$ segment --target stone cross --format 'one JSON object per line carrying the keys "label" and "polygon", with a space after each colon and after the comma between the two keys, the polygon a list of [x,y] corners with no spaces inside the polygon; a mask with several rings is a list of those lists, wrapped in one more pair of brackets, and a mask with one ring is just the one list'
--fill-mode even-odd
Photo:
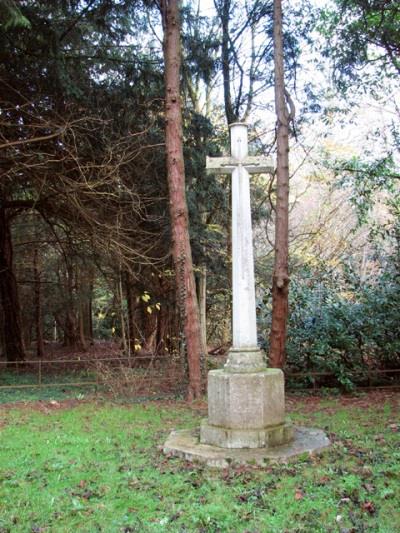
{"label": "stone cross", "polygon": [[232,290],[233,294],[232,313],[232,329],[233,345],[230,351],[226,366],[227,370],[247,372],[259,369],[264,366],[262,356],[258,346],[257,337],[253,250],[251,216],[249,174],[273,172],[273,166],[270,158],[248,155],[248,138],[247,125],[243,123],[235,123],[230,125],[231,149],[231,157],[207,157],[206,168],[209,173],[232,175]]}
{"label": "stone cross", "polygon": [[257,342],[254,273],[250,201],[249,173],[272,172],[271,161],[263,157],[248,157],[247,127],[242,122],[230,125],[231,143],[231,156],[223,158],[207,158],[207,168],[209,172],[232,175],[232,234],[233,344],[224,369],[209,370],[208,375],[208,418],[201,422],[199,437],[186,432],[173,432],[164,447],[164,452],[190,459],[204,461],[211,466],[227,466],[230,461],[245,462],[249,459],[257,462],[261,459],[287,457],[308,450],[315,450],[326,446],[330,443],[325,437],[312,441],[311,431],[304,440],[302,432],[294,429],[290,422],[285,422],[284,376],[281,369],[266,367]]}

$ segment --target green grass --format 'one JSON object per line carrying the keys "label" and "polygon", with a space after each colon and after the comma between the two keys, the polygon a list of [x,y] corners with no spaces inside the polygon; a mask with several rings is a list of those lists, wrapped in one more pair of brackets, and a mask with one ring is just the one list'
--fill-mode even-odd
{"label": "green grass", "polygon": [[[61,400],[65,399],[85,396],[95,391],[98,387],[90,385],[76,386],[67,385],[71,383],[95,381],[95,375],[88,371],[82,371],[67,373],[66,372],[47,374],[43,376],[42,381],[43,387],[29,387],[29,385],[37,385],[38,381],[38,377],[37,372],[25,372],[19,373],[11,371],[0,372],[0,404],[21,401],[46,400]],[[52,385],[58,383],[65,384],[61,386]],[[17,387],[21,385],[25,386],[22,389]],[[1,386],[11,387],[13,388],[1,388]]]}
{"label": "green grass", "polygon": [[303,414],[298,403],[291,418],[297,423],[325,428],[334,440],[333,447],[318,458],[305,457],[286,465],[271,464],[262,469],[240,468],[218,471],[191,465],[183,461],[164,457],[159,449],[171,428],[188,428],[198,425],[200,415],[182,404],[150,403],[119,405],[108,403],[85,403],[69,409],[46,409],[42,412],[25,407],[0,410],[0,532],[204,532],[291,532],[374,532],[395,533],[400,530],[400,461],[399,434],[395,429],[397,412],[387,403],[366,408],[342,407],[339,398],[322,400],[319,411]]}

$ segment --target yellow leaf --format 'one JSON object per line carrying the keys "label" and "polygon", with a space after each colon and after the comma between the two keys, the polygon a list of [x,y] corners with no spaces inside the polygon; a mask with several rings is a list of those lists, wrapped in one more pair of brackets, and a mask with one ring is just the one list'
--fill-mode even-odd
{"label": "yellow leaf", "polygon": [[159,310],[160,310],[161,305],[159,302],[155,304],[156,309]]}
{"label": "yellow leaf", "polygon": [[142,302],[147,302],[151,299],[150,295],[146,292],[141,296],[141,299],[144,301]]}
{"label": "yellow leaf", "polygon": [[151,306],[147,306],[147,309],[146,309],[149,314],[153,313],[152,312],[152,310]]}
{"label": "yellow leaf", "polygon": [[222,226],[218,224],[208,224],[207,227],[207,229],[213,232],[223,235],[224,233]]}
{"label": "yellow leaf", "polygon": [[141,345],[139,343],[135,343],[134,347],[135,351],[139,351],[141,349]]}

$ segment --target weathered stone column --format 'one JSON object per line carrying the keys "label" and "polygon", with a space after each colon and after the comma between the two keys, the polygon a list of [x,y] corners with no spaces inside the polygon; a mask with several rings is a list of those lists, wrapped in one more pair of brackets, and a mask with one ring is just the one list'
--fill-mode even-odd
{"label": "weathered stone column", "polygon": [[250,193],[249,173],[245,165],[245,161],[248,155],[248,144],[247,125],[243,123],[235,123],[230,126],[231,144],[231,155],[238,163],[232,172],[232,291],[233,295],[232,308],[232,334],[233,346],[229,353],[226,370],[237,371],[259,370],[264,367],[262,353],[258,348],[257,335],[253,252]]}

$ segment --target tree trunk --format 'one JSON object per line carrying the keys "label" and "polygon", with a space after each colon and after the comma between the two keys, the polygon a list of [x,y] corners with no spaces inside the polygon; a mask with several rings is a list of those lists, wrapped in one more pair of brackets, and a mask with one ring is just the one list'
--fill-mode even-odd
{"label": "tree trunk", "polygon": [[42,313],[42,301],[41,278],[41,274],[39,266],[39,253],[37,248],[35,246],[34,253],[33,261],[34,279],[34,288],[35,310],[36,339],[36,353],[38,358],[43,358],[44,354],[43,324]]}
{"label": "tree trunk", "polygon": [[79,344],[84,351],[86,351],[89,344],[93,342],[92,327],[92,303],[93,278],[94,276],[93,268],[89,266],[84,269],[82,266],[76,266],[76,291],[78,295],[77,301],[78,305],[79,337]]}
{"label": "tree trunk", "polygon": [[125,291],[127,302],[127,330],[128,328],[127,336],[128,354],[132,356],[135,352],[135,337],[141,342],[141,336],[138,328],[137,321],[137,305],[133,288],[133,282],[132,275],[127,271],[124,277],[125,285]]}
{"label": "tree trunk", "polygon": [[65,315],[64,330],[64,337],[63,342],[64,346],[74,348],[79,348],[79,335],[78,328],[77,319],[76,315],[74,311],[68,308]]}
{"label": "tree trunk", "polygon": [[53,341],[55,342],[59,341],[58,340],[57,321],[55,317],[53,323]]}
{"label": "tree trunk", "polygon": [[64,346],[80,350],[84,350],[85,346],[83,342],[82,344],[83,324],[78,306],[77,289],[77,275],[76,268],[72,263],[72,261],[69,257],[66,266],[66,278],[65,282],[66,290],[66,298],[65,305],[66,309],[65,316],[64,339]]}
{"label": "tree trunk", "polygon": [[78,318],[79,322],[79,346],[85,351],[87,350],[87,346],[85,334],[85,310],[84,306],[81,305],[79,310],[79,314]]}
{"label": "tree trunk", "polygon": [[221,10],[219,14],[221,20],[222,32],[222,45],[221,47],[223,80],[224,100],[225,112],[228,124],[235,123],[238,119],[238,117],[234,110],[234,107],[232,101],[230,71],[230,60],[231,48],[229,32],[229,24],[230,16],[231,0],[224,0]]}
{"label": "tree trunk", "polygon": [[123,303],[124,298],[123,297],[123,293],[122,272],[120,268],[118,279],[118,305],[120,317],[121,329],[121,344],[124,355],[130,356],[128,339],[126,333],[126,320]]}
{"label": "tree trunk", "polygon": [[[207,281],[207,268],[205,264],[201,265],[198,280],[198,296],[199,306],[200,320],[201,332],[202,344],[205,357],[207,357],[207,336],[206,313],[206,303]],[[204,362],[207,363],[207,361]]]}
{"label": "tree trunk", "polygon": [[182,140],[182,120],[180,94],[180,28],[179,5],[178,0],[162,0],[164,35],[165,87],[166,150],[167,154],[167,174],[169,190],[169,199],[174,262],[179,308],[184,328],[189,374],[188,399],[192,400],[201,396],[201,338],[198,306],[197,302],[188,224],[188,212],[185,191],[185,176]]}
{"label": "tree trunk", "polygon": [[156,340],[157,352],[161,355],[165,357],[168,346],[168,333],[171,319],[169,311],[167,305],[162,305],[160,310],[159,315],[157,326],[158,326],[157,331],[157,342]]}
{"label": "tree trunk", "polygon": [[89,268],[84,274],[81,278],[81,294],[82,302],[83,324],[84,339],[91,344],[93,343],[93,324],[92,309],[93,289],[93,285],[94,273],[93,268]]}
{"label": "tree trunk", "polygon": [[11,234],[10,221],[5,208],[0,206],[0,289],[1,301],[3,309],[3,321],[4,331],[3,333],[5,358],[9,361],[21,361],[25,359],[25,351],[22,337],[20,307],[19,303],[17,283],[13,268],[13,254]]}
{"label": "tree trunk", "polygon": [[144,309],[144,339],[145,339],[143,347],[144,353],[154,356],[156,352],[157,342],[158,320],[158,312],[155,310],[149,313]]}
{"label": "tree trunk", "polygon": [[288,224],[289,202],[289,124],[290,116],[287,108],[284,75],[283,44],[282,29],[282,13],[281,0],[274,0],[274,54],[275,76],[275,105],[277,120],[277,169],[276,173],[277,187],[277,196],[275,210],[275,256],[272,291],[272,319],[270,339],[269,365],[272,367],[283,368],[285,363],[285,349],[288,309],[288,291],[289,287],[288,264]]}

